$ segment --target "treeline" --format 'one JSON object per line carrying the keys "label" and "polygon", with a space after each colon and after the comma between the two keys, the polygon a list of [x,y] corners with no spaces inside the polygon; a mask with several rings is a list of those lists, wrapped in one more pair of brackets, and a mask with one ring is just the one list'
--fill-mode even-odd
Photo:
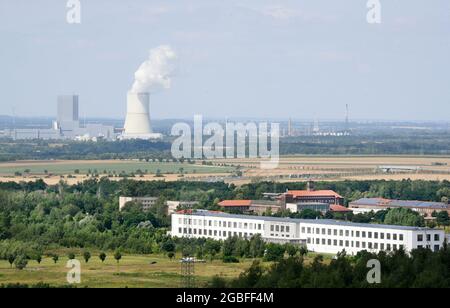
{"label": "treeline", "polygon": [[[305,264],[303,256],[296,256],[280,260],[268,268],[262,265],[259,261],[255,261],[250,268],[241,274],[238,279],[229,281],[217,275],[210,283],[210,286],[216,288],[232,287],[237,288],[366,288],[370,287],[379,288],[450,288],[450,250],[446,244],[438,253],[427,249],[417,249],[408,254],[403,249],[388,254],[384,252],[376,254],[363,251],[353,257],[345,255],[345,252],[338,254],[337,258],[328,263],[319,254],[311,264]],[[369,269],[367,265],[369,260],[378,260],[380,264],[380,283],[370,284],[367,278]],[[376,278],[371,273],[370,278]]]}
{"label": "treeline", "polygon": [[[305,189],[305,183],[278,184],[274,183],[255,183],[238,187],[222,183],[182,182],[155,182],[127,180],[111,181],[106,178],[88,180],[78,184],[69,186],[63,182],[57,185],[47,185],[41,181],[26,183],[0,183],[0,240],[11,240],[36,243],[45,248],[53,246],[86,248],[92,247],[102,250],[111,250],[122,249],[129,252],[148,253],[159,250],[170,221],[166,214],[165,200],[199,201],[198,208],[215,210],[219,209],[217,202],[226,199],[261,199],[264,192],[283,192],[287,189]],[[349,200],[367,196],[391,198],[430,200],[441,200],[449,197],[449,182],[406,181],[370,181],[322,182],[315,183],[318,189],[334,189]],[[349,215],[345,217],[327,216],[322,217],[316,213],[303,212],[299,214],[287,214],[299,218],[335,218],[358,222],[366,222],[414,225],[423,225],[423,218],[410,211],[383,211],[376,214]],[[137,204],[119,212],[118,196],[151,196],[160,197],[157,206],[144,213]],[[437,217],[443,221],[449,218]]]}
{"label": "treeline", "polygon": [[450,138],[448,132],[442,131],[416,131],[404,133],[398,131],[394,133],[390,132],[386,133],[379,132],[372,134],[356,134],[349,136],[307,136],[295,137],[281,140],[280,149],[280,154],[285,155],[301,154],[306,155],[450,155]]}
{"label": "treeline", "polygon": [[140,159],[168,159],[172,158],[170,153],[171,145],[169,142],[157,141],[135,140],[128,140],[111,142],[107,141],[89,142],[66,141],[26,140],[19,140],[17,141],[3,141],[0,148],[0,161],[9,161],[33,159],[33,160],[62,159],[74,160],[113,159],[142,158]]}

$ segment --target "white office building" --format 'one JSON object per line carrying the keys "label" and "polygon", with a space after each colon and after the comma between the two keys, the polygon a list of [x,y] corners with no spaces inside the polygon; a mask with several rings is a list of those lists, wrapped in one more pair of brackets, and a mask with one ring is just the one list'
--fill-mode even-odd
{"label": "white office building", "polygon": [[344,250],[349,254],[353,255],[360,251],[365,250],[372,252],[386,251],[388,252],[402,248],[408,251],[422,247],[436,251],[442,247],[446,236],[444,230],[425,228],[387,225],[365,224],[331,220],[309,220],[258,216],[236,215],[218,212],[200,211],[195,211],[190,214],[176,213],[172,215],[172,224],[171,235],[175,237],[211,238],[217,240],[224,240],[232,236],[237,236],[250,239],[254,234],[260,234],[266,242],[303,244],[307,246],[308,251],[335,254]]}

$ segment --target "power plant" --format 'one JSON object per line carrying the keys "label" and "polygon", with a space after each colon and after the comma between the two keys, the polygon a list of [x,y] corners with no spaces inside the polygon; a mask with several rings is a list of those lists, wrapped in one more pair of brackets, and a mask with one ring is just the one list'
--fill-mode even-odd
{"label": "power plant", "polygon": [[135,93],[129,92],[127,96],[127,113],[124,128],[124,133],[121,137],[121,139],[142,139],[146,140],[153,139],[158,139],[162,138],[162,135],[153,133],[151,125],[150,116],[150,107],[149,102],[150,94],[147,92]]}

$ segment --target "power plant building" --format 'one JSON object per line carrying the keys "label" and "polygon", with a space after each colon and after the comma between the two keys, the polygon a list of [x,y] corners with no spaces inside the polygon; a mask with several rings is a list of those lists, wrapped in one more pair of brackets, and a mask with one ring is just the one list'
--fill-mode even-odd
{"label": "power plant building", "polygon": [[84,140],[94,140],[100,138],[108,140],[115,140],[116,136],[114,131],[114,127],[100,124],[92,124],[80,125],[79,116],[79,99],[78,95],[62,95],[57,97],[57,117],[51,128],[11,129],[5,132],[5,137],[16,139],[51,139],[56,140],[61,139]]}
{"label": "power plant building", "polygon": [[162,138],[162,135],[153,133],[151,124],[150,119],[150,94],[145,92],[141,93],[134,93],[130,92],[127,96],[127,113],[124,128],[124,134],[119,138],[124,139],[144,139],[142,140],[158,139]]}

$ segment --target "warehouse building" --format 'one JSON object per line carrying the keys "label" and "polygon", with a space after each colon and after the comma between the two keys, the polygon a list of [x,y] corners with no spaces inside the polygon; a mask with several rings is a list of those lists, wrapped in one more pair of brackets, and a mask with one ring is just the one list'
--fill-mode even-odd
{"label": "warehouse building", "polygon": [[283,243],[289,243],[301,245],[306,245],[308,250],[314,252],[335,254],[343,250],[352,255],[364,250],[372,252],[384,251],[388,252],[402,248],[408,251],[419,248],[426,248],[436,251],[442,247],[445,240],[445,234],[443,230],[424,228],[387,225],[363,224],[331,220],[308,220],[260,216],[236,215],[218,212],[202,211],[196,211],[173,213],[172,218],[172,224],[171,235],[177,237],[210,238],[217,240],[224,240],[229,237],[236,236],[244,238],[249,238],[259,233],[266,242]]}
{"label": "warehouse building", "polygon": [[373,211],[375,212],[388,209],[395,208],[407,208],[417,212],[424,216],[431,217],[432,213],[435,212],[447,211],[450,215],[450,205],[446,203],[440,202],[409,201],[407,200],[395,200],[380,198],[364,198],[354,201],[349,204],[349,208],[353,210],[354,213],[367,212]]}

